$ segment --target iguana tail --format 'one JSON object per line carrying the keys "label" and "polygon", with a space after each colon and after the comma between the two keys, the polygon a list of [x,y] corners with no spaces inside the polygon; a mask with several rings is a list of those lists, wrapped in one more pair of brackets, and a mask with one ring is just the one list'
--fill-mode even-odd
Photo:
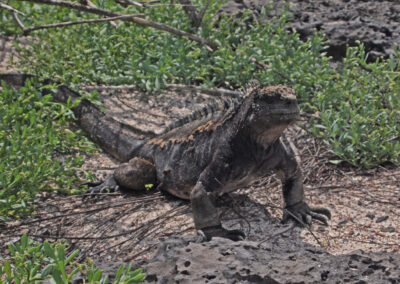
{"label": "iguana tail", "polygon": [[[146,140],[153,137],[155,133],[146,132],[118,121],[103,112],[95,105],[86,99],[82,99],[78,106],[73,109],[78,124],[88,135],[92,140],[100,145],[100,147],[119,161],[126,161],[133,157],[136,150],[142,146]],[[65,86],[59,86],[54,94],[52,91],[54,101],[66,103],[69,98],[73,102],[81,96],[77,93]],[[4,81],[9,84],[19,87],[24,85],[26,80],[33,78],[33,75],[9,73],[7,74],[0,74],[0,81]],[[45,80],[44,85],[55,83],[50,80]],[[51,93],[46,88],[44,92]]]}

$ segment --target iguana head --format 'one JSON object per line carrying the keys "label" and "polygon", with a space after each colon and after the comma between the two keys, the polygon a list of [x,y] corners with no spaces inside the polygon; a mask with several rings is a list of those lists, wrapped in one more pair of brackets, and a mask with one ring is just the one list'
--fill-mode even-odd
{"label": "iguana head", "polygon": [[265,144],[269,144],[276,140],[282,133],[286,127],[295,122],[299,115],[299,110],[296,97],[293,89],[289,87],[281,85],[271,86],[265,86],[257,85],[250,88],[246,94],[249,103],[251,102],[247,113],[246,126],[250,131],[251,136],[261,143]]}

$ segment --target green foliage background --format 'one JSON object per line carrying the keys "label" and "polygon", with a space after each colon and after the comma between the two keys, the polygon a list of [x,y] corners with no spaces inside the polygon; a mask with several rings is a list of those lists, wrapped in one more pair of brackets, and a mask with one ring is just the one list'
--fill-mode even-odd
{"label": "green foliage background", "polygon": [[0,221],[9,216],[17,217],[30,212],[32,203],[36,198],[38,193],[45,190],[55,190],[62,193],[72,193],[77,192],[76,186],[80,179],[76,173],[81,167],[83,163],[81,152],[92,151],[91,143],[84,138],[79,131],[70,131],[67,127],[73,116],[71,109],[72,105],[65,105],[53,102],[50,95],[43,95],[42,91],[35,88],[29,81],[25,86],[17,91],[3,84],[0,94]]}
{"label": "green foliage background", "polygon": [[[171,6],[169,1],[163,1],[161,6],[142,9],[134,6],[124,8],[109,0],[92,1],[99,7],[127,14],[146,13],[145,18],[190,32],[218,43],[219,49],[212,52],[195,42],[158,30],[126,22],[117,21],[117,30],[108,23],[102,23],[36,31],[32,35],[32,44],[25,46],[17,44],[18,52],[18,63],[20,68],[41,78],[49,78],[77,88],[83,84],[134,84],[151,93],[162,92],[163,84],[178,83],[239,89],[253,78],[264,84],[288,84],[295,88],[303,111],[312,113],[311,126],[308,130],[328,143],[337,157],[335,164],[344,161],[358,167],[374,167],[385,163],[400,164],[400,54],[398,50],[388,59],[367,64],[364,46],[348,48],[346,57],[341,64],[334,66],[324,52],[327,44],[321,34],[316,34],[305,42],[301,41],[297,33],[288,29],[289,16],[285,11],[279,19],[267,20],[265,10],[256,24],[249,13],[231,18],[214,15],[222,2],[212,1],[201,27],[196,29],[190,26],[187,16],[179,6]],[[0,191],[0,202],[10,204],[13,195],[23,195],[27,192],[39,190],[52,183],[68,188],[72,181],[64,178],[82,162],[74,159],[70,167],[48,161],[54,151],[67,151],[72,145],[70,134],[58,131],[70,115],[61,105],[51,104],[49,97],[41,98],[28,86],[18,92],[5,88],[2,95],[1,169],[9,172],[0,186],[9,189],[11,194]],[[27,17],[21,18],[26,26],[97,17],[61,8],[10,0],[8,4],[26,13]],[[7,11],[0,10],[0,34],[19,34],[19,29]],[[42,155],[37,160],[21,154],[37,148]],[[41,163],[51,168],[51,178]],[[265,68],[258,67],[253,59],[264,64]],[[37,108],[27,108],[25,100]],[[195,3],[204,6],[206,1],[199,0]],[[62,113],[55,122],[52,115]],[[18,197],[20,207],[24,198]],[[25,114],[14,116],[17,111]]]}

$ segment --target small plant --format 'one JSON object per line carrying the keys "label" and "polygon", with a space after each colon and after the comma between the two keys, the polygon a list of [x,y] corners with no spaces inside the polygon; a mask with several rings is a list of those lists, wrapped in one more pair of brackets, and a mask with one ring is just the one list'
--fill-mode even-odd
{"label": "small plant", "polygon": [[[141,267],[131,272],[131,264],[126,267],[122,263],[117,271],[113,282],[114,284],[121,283],[121,284],[136,283],[142,282],[145,278],[147,276],[143,273]],[[89,268],[86,274],[87,275],[88,283],[95,283],[108,284],[109,280],[108,275],[103,278],[103,271],[97,268],[91,260],[86,261],[89,263]]]}
{"label": "small plant", "polygon": [[154,184],[145,184],[145,188],[147,192],[148,191],[151,190],[154,186]]}
{"label": "small plant", "polygon": [[51,272],[46,265],[45,269],[41,269],[42,264],[45,260],[46,256],[45,256],[42,244],[36,244],[25,235],[21,237],[20,243],[17,243],[9,245],[9,249],[11,256],[11,260],[1,260],[0,271],[0,283],[39,283],[50,275]]}
{"label": "small plant", "polygon": [[315,124],[311,132],[327,141],[331,145],[333,152],[340,158],[334,162],[346,161],[356,166],[369,167],[374,167],[386,162],[390,162],[400,166],[400,54],[395,48],[395,53],[387,60],[379,60],[373,63],[367,63],[364,47],[361,43],[358,47],[348,48],[346,57],[343,61],[343,65],[331,76],[329,81],[325,82],[323,89],[316,90],[311,101],[311,108],[319,114],[319,119],[311,121]]}
{"label": "small plant", "polygon": [[7,216],[18,217],[31,212],[31,205],[35,200],[38,193],[44,190],[54,190],[64,193],[78,193],[77,184],[80,180],[76,173],[83,163],[81,153],[94,150],[91,143],[83,137],[79,131],[68,131],[68,124],[73,118],[72,105],[65,105],[53,102],[51,95],[43,95],[41,90],[37,89],[28,81],[25,86],[18,90],[3,84],[0,93],[0,214],[0,220],[4,220]]}
{"label": "small plant", "polygon": [[[103,276],[103,271],[98,268],[89,258],[85,263],[77,263],[73,261],[79,253],[78,249],[67,255],[66,250],[67,245],[60,242],[52,244],[46,242],[40,243],[36,243],[24,234],[19,242],[9,245],[9,250],[12,257],[8,260],[0,259],[0,284],[13,283],[19,284],[28,283],[38,284],[47,279],[56,284],[67,284],[72,282],[79,272],[85,276],[83,282],[93,284],[97,283],[108,284],[109,282],[108,276]],[[131,270],[131,266],[126,267],[122,264],[116,273],[113,283],[118,284],[138,283],[144,280],[146,276],[141,269]]]}

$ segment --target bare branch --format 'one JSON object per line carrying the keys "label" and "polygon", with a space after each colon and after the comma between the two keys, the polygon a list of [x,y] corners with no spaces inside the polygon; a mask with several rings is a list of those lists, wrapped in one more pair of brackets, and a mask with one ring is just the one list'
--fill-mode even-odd
{"label": "bare branch", "polygon": [[[146,6],[146,5],[151,4],[157,3],[161,3],[161,0],[153,0],[149,1],[143,1],[138,3],[140,3]],[[127,1],[129,0],[125,0]]]}
{"label": "bare branch", "polygon": [[[97,7],[94,3],[89,0],[78,0],[79,3],[83,5],[87,5],[88,6],[97,8]],[[116,29],[117,27],[116,23],[112,21],[111,21],[108,23]]]}
{"label": "bare branch", "polygon": [[0,8],[2,8],[14,13],[19,14],[25,16],[27,15],[22,12],[12,7],[1,2],[0,3]]}
{"label": "bare branch", "polygon": [[196,24],[198,18],[198,14],[197,10],[192,3],[191,0],[179,0],[179,1],[183,6],[184,4],[184,10],[192,21],[193,21],[194,24]]}
{"label": "bare branch", "polygon": [[17,13],[16,12],[12,12],[12,15],[14,19],[17,23],[20,28],[24,31],[27,29],[25,27],[18,17]]}
{"label": "bare branch", "polygon": [[157,4],[147,5],[144,7],[148,8],[159,7],[165,7],[169,6],[170,7],[172,6],[177,7],[192,6],[196,7],[196,5],[189,5],[177,4],[172,3],[168,4]]}
{"label": "bare branch", "polygon": [[131,15],[127,15],[114,17],[110,17],[99,19],[91,19],[87,20],[75,21],[64,22],[52,24],[37,26],[23,29],[25,34],[27,34],[33,31],[41,29],[54,28],[68,26],[82,24],[92,23],[105,22],[117,20],[122,20],[131,17],[135,17],[144,16],[144,14],[133,14]]}
{"label": "bare branch", "polygon": [[[190,4],[186,5],[182,4],[168,3],[160,3],[160,1],[153,1],[139,2],[127,0],[115,0],[113,1],[124,7],[128,7],[126,6],[131,5],[137,6],[141,8],[159,7],[172,6],[178,7],[189,6],[195,7],[199,5]],[[159,4],[153,4],[155,3],[159,3]]]}
{"label": "bare branch", "polygon": [[146,6],[146,4],[137,2],[136,1],[126,0],[113,0],[117,3],[123,6],[124,7],[125,7],[129,4],[130,5],[138,6],[138,7],[142,8]]}
{"label": "bare branch", "polygon": [[199,20],[201,26],[201,23],[205,14],[205,13],[209,6],[210,2],[210,0],[208,0],[207,3],[202,9],[199,13]]}
{"label": "bare branch", "polygon": [[191,20],[192,21],[192,25],[197,28],[198,27],[200,26],[205,13],[209,5],[210,1],[211,0],[208,0],[207,4],[206,4],[200,12],[197,11],[196,6],[192,4],[191,0],[179,0],[184,10]]}
{"label": "bare branch", "polygon": [[[205,46],[208,50],[213,51],[217,49],[218,45],[215,43],[195,35],[166,25],[155,22],[150,21],[142,18],[134,17],[130,17],[122,20],[133,22],[142,25],[151,27],[171,33],[181,37],[186,37],[201,44]],[[38,3],[63,7],[104,16],[110,17],[114,17],[123,16],[122,14],[111,11],[98,8],[81,5],[76,3],[57,0],[23,0],[21,1]]]}

